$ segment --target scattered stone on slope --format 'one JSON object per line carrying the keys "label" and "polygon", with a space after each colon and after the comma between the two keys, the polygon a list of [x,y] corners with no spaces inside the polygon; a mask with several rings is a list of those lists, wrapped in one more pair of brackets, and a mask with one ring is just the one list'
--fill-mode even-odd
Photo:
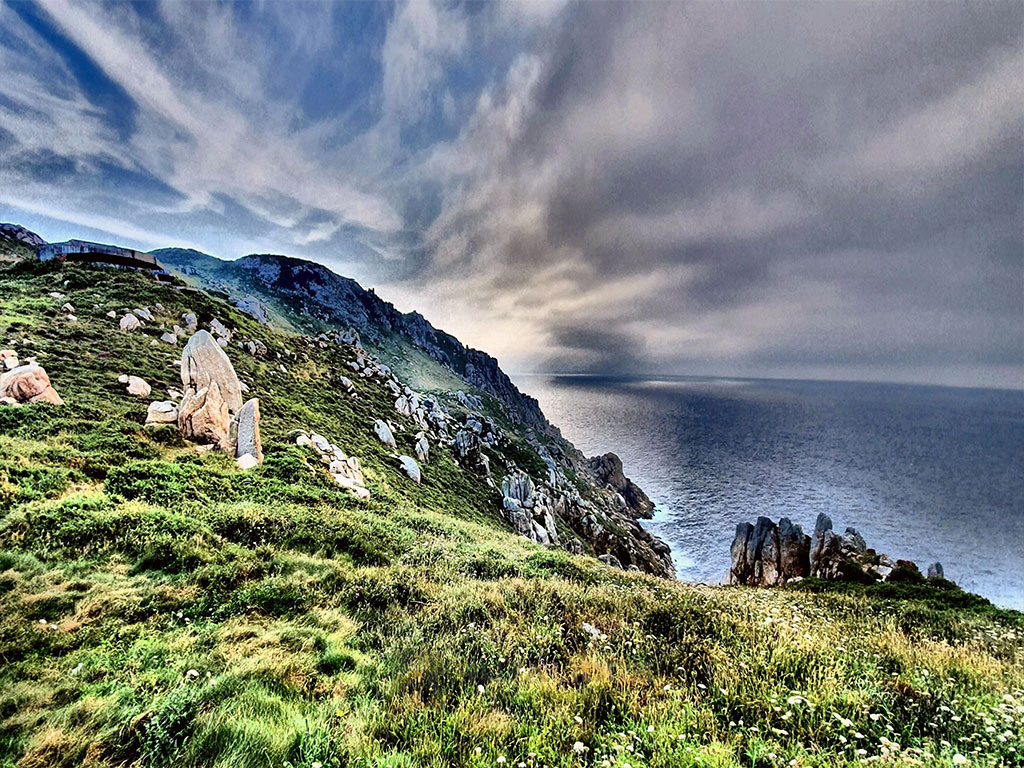
{"label": "scattered stone on slope", "polygon": [[173,333],[168,332],[164,332],[160,337],[160,341],[172,345],[176,345],[178,340],[177,335]]}
{"label": "scattered stone on slope", "polygon": [[194,334],[198,329],[198,320],[196,314],[192,312],[186,312],[181,315],[181,320],[186,329],[190,334]]}
{"label": "scattered stone on slope", "polygon": [[19,358],[15,350],[11,349],[5,349],[0,351],[0,362],[2,362],[1,370],[9,371],[20,366]]}
{"label": "scattered stone on slope", "polygon": [[397,457],[403,472],[412,480],[417,484],[421,483],[421,472],[419,466],[413,458],[405,455]]}
{"label": "scattered stone on slope", "polygon": [[142,324],[141,320],[135,315],[130,313],[124,315],[119,322],[120,331],[132,331],[141,328]]}
{"label": "scattered stone on slope", "polygon": [[387,423],[380,419],[374,421],[374,431],[379,440],[385,445],[392,448],[396,448],[396,442],[391,429]]}
{"label": "scattered stone on slope", "polygon": [[47,402],[58,405],[62,405],[63,401],[52,385],[46,372],[40,365],[33,363],[18,366],[0,375],[0,400],[6,404],[17,405],[28,403]]}
{"label": "scattered stone on slope", "polygon": [[147,410],[146,425],[172,424],[176,424],[178,417],[178,405],[173,401],[157,401],[150,403]]}
{"label": "scattered stone on slope", "polygon": [[329,473],[336,482],[359,498],[370,498],[370,492],[365,486],[359,460],[353,456],[348,456],[337,446],[332,444],[321,436],[315,433],[309,434],[301,430],[295,438],[296,445],[309,447],[316,451],[322,463],[326,465]]}
{"label": "scattered stone on slope", "polygon": [[427,463],[429,462],[429,442],[425,433],[422,431],[415,436],[415,443],[414,448],[417,458],[420,462]]}
{"label": "scattered stone on slope", "polygon": [[137,376],[131,375],[123,375],[118,379],[119,383],[125,384],[127,393],[136,396],[146,398],[151,394],[151,386],[143,379]]}

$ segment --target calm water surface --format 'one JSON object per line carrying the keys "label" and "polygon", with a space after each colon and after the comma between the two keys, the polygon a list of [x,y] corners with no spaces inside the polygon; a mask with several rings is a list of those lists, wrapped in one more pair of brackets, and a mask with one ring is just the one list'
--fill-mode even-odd
{"label": "calm water surface", "polygon": [[515,383],[539,399],[547,417],[588,456],[613,450],[623,458],[626,471],[657,503],[657,516],[647,527],[671,544],[678,577],[690,581],[720,582],[727,571],[735,524],[762,516],[789,516],[811,533],[818,512],[828,512],[839,531],[853,525],[877,551],[914,560],[923,567],[936,560],[943,562],[947,577],[1001,605],[1024,609],[1024,392],[854,383],[709,379],[658,380],[568,376],[520,376]]}

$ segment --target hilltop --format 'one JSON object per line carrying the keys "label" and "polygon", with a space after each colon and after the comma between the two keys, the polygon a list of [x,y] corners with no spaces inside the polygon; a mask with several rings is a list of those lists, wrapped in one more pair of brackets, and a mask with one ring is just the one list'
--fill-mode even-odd
{"label": "hilltop", "polygon": [[[1020,765],[1024,731],[1024,618],[943,582],[863,585],[810,579],[775,589],[693,586],[672,581],[665,554],[637,523],[651,504],[611,457],[587,460],[493,374],[473,380],[479,354],[322,267],[275,255],[230,262],[158,251],[181,280],[164,285],[141,273],[21,258],[0,270],[0,347],[42,365],[61,401],[0,407],[0,765],[37,766],[634,766],[834,766],[876,761],[936,765]],[[146,424],[151,401],[180,402],[182,346],[194,334],[189,318],[218,338],[248,397],[259,397],[263,463],[243,470],[232,457],[185,440],[175,424]],[[358,460],[365,498],[337,481],[314,436]],[[550,513],[532,539],[517,532],[513,500]],[[417,457],[418,483],[398,456]],[[377,422],[387,425],[393,445],[381,440]]]}

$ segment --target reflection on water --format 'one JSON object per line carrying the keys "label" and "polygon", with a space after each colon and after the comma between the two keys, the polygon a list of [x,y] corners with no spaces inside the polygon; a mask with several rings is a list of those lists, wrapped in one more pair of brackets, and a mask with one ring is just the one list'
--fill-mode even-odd
{"label": "reflection on water", "polygon": [[729,567],[728,551],[736,524],[763,514],[775,519],[787,515],[810,532],[819,511],[830,513],[837,528],[857,527],[875,549],[926,564],[939,559],[948,577],[1002,605],[1024,608],[1024,392],[847,383],[679,378],[651,380],[600,377],[524,376],[516,380],[521,389],[537,397],[550,420],[588,456],[612,450],[622,457],[627,472],[659,505],[650,529],[671,544],[678,574],[684,580],[719,582]]}

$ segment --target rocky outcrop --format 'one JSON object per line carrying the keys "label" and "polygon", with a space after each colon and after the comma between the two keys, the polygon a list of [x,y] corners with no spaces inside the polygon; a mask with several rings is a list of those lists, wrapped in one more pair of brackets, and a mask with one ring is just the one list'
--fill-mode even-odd
{"label": "rocky outcrop", "polygon": [[[823,513],[817,516],[813,538],[803,534],[802,527],[783,517],[776,526],[769,518],[759,517],[756,524],[742,523],[738,525],[730,551],[731,557],[729,583],[751,586],[777,586],[808,576],[828,580],[840,580],[866,583],[902,580],[918,581],[924,579],[915,563],[905,560],[895,560],[868,547],[862,535],[855,528],[849,528],[841,535],[834,533],[831,517]],[[935,563],[928,569],[929,579],[943,579],[941,564]]]}
{"label": "rocky outcrop", "polygon": [[613,489],[621,495],[626,505],[636,517],[648,519],[652,516],[654,505],[644,492],[632,481],[624,475],[621,459],[615,453],[607,453],[588,460],[588,468],[597,483]]}
{"label": "rocky outcrop", "polygon": [[53,387],[45,370],[36,363],[23,364],[0,374],[0,403],[11,405],[19,405],[29,403],[47,402],[61,406],[64,402]]}
{"label": "rocky outcrop", "polygon": [[481,477],[488,477],[490,473],[489,459],[482,451],[480,439],[475,432],[465,429],[461,429],[456,434],[452,444],[452,448],[459,464],[465,469]]}
{"label": "rocky outcrop", "polygon": [[414,449],[418,460],[424,463],[428,463],[429,459],[429,452],[430,446],[425,432],[420,431],[415,437],[415,442]]}
{"label": "rocky outcrop", "polygon": [[731,550],[730,583],[754,586],[775,586],[799,578],[806,577],[810,571],[810,537],[803,533],[801,526],[793,524],[788,518],[782,518],[777,526],[768,517],[759,517],[755,525],[744,523],[738,524]]}
{"label": "rocky outcrop", "polygon": [[240,464],[251,465],[253,460],[242,458],[250,455],[258,463],[263,459],[259,439],[259,413],[258,400],[252,399],[243,406],[241,385],[227,356],[221,347],[207,331],[199,330],[191,337],[183,350],[180,371],[184,394],[178,408],[178,424],[184,438],[198,442],[216,445],[224,452],[243,460]]}
{"label": "rocky outcrop", "polygon": [[501,486],[503,501],[503,513],[506,519],[520,534],[537,543],[559,545],[560,541],[555,522],[552,497],[544,491],[536,487],[530,477],[521,471],[504,477]]}

